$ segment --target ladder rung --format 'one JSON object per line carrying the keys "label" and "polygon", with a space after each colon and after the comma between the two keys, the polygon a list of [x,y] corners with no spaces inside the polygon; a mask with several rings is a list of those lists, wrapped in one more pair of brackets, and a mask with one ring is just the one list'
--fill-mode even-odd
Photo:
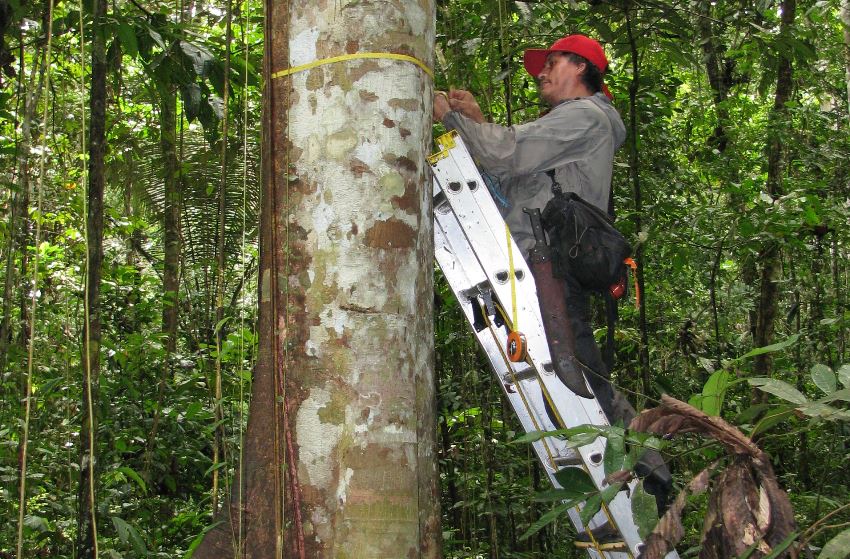
{"label": "ladder rung", "polygon": [[503,382],[508,384],[536,378],[536,370],[530,366],[526,366],[526,367],[517,371],[503,373]]}
{"label": "ladder rung", "polygon": [[562,467],[575,466],[579,466],[583,464],[583,460],[579,454],[575,452],[555,457],[554,461],[557,466]]}

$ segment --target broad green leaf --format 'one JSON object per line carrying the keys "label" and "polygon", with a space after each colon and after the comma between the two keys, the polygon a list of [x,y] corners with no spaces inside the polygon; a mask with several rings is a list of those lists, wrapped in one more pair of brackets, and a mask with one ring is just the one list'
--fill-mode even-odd
{"label": "broad green leaf", "polygon": [[797,408],[803,413],[811,417],[818,417],[829,420],[845,420],[850,419],[850,411],[842,410],[817,402],[812,402]]}
{"label": "broad green leaf", "polygon": [[818,557],[818,559],[847,559],[850,555],[850,529],[849,527],[835,536],[826,543]]}
{"label": "broad green leaf", "polygon": [[598,434],[600,432],[599,428],[589,425],[580,425],[580,426],[572,428],[549,431],[532,431],[513,440],[511,444],[535,442],[547,437],[560,437],[569,438],[581,433],[594,433]]}
{"label": "broad green leaf", "polygon": [[602,490],[600,494],[604,503],[609,504],[623,488],[622,482],[617,484],[610,485]]}
{"label": "broad green leaf", "polygon": [[714,416],[719,416],[721,411],[724,397],[729,383],[730,373],[725,370],[720,370],[715,372],[710,376],[703,389],[701,404],[701,408],[706,414]]}
{"label": "broad green leaf", "polygon": [[850,363],[841,366],[837,371],[837,375],[838,379],[845,388],[850,388]]}
{"label": "broad green leaf", "polygon": [[847,402],[850,402],[850,388],[844,388],[829,394],[823,398],[817,401],[820,403],[827,403],[839,400]]}
{"label": "broad green leaf", "polygon": [[596,491],[596,487],[589,474],[582,469],[577,467],[569,467],[561,470],[555,474],[555,478],[564,489],[582,493],[585,494]]}
{"label": "broad green leaf", "polygon": [[793,386],[781,380],[761,377],[748,379],[749,384],[758,388],[763,391],[771,394],[781,399],[795,404],[802,405],[808,403],[808,399]]}
{"label": "broad green leaf", "polygon": [[118,35],[122,46],[125,53],[132,58],[136,58],[138,54],[138,44],[135,31],[131,25],[126,22],[121,22],[118,27]]}
{"label": "broad green leaf", "polygon": [[571,436],[567,445],[570,448],[576,448],[587,445],[592,443],[600,436],[600,432],[592,432],[588,433],[581,433]]}
{"label": "broad green leaf", "polygon": [[763,354],[779,351],[792,345],[797,342],[800,336],[799,334],[795,334],[784,340],[774,344],[754,349],[737,359],[742,360],[751,357]]}
{"label": "broad green leaf", "polygon": [[619,471],[624,469],[624,464],[626,456],[625,441],[624,436],[617,434],[609,434],[607,438],[604,456],[604,471],[606,475]]}
{"label": "broad green leaf", "polygon": [[815,385],[826,394],[829,394],[835,391],[837,387],[836,376],[830,368],[823,364],[816,364],[811,367],[810,372],[811,377]]}
{"label": "broad green leaf", "polygon": [[113,515],[112,520],[113,524],[118,534],[119,540],[126,545],[129,543],[129,524],[121,518]]}
{"label": "broad green leaf", "polygon": [[642,479],[636,486],[632,493],[631,499],[632,511],[632,515],[641,538],[645,540],[658,522],[658,518],[657,503],[655,497],[645,491]]}
{"label": "broad green leaf", "polygon": [[533,535],[546,526],[551,523],[564,514],[571,508],[577,505],[577,502],[566,502],[558,505],[549,511],[536,521],[520,536],[519,540],[523,541]]}
{"label": "broad green leaf", "polygon": [[779,406],[766,414],[753,428],[749,435],[751,438],[757,434],[768,430],[775,425],[793,416],[796,410],[794,406]]}
{"label": "broad green leaf", "polygon": [[596,493],[588,498],[580,512],[580,517],[582,524],[587,525],[594,515],[600,510],[603,499],[601,493]]}

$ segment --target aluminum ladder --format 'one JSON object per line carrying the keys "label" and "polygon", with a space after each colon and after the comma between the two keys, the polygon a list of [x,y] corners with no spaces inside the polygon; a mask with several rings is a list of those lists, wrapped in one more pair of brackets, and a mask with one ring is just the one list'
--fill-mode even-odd
{"label": "aluminum ladder", "polygon": [[[581,398],[570,391],[557,377],[553,368],[538,304],[534,279],[528,266],[516,245],[511,240],[509,256],[505,223],[480,173],[461,138],[454,131],[437,138],[438,152],[429,157],[433,173],[434,226],[435,258],[458,301],[479,343],[487,355],[496,378],[526,432],[555,430],[551,412],[568,428],[586,424],[609,425],[597,400]],[[633,518],[630,497],[636,483],[633,479],[630,491],[621,491],[584,526],[576,509],[569,510],[570,518],[579,534],[608,522],[623,536],[620,549],[611,552],[593,542],[588,550],[592,558],[635,559],[644,546]],[[606,487],[604,465],[605,439],[597,438],[593,443],[574,449],[568,448],[567,441],[557,437],[546,437],[531,444],[554,488],[562,488],[554,474],[565,468],[584,468],[600,490]],[[527,359],[522,362],[511,362],[506,351],[508,329],[496,325],[508,321],[512,313],[515,300],[517,323],[527,340]],[[679,559],[674,550],[664,559]],[[510,277],[511,268],[514,273],[513,283]]]}

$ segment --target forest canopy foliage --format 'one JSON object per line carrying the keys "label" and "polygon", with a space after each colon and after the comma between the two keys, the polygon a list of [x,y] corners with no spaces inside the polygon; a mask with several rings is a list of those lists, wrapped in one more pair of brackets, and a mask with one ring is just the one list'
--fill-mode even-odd
{"label": "forest canopy foliage", "polygon": [[[186,557],[198,545],[237,470],[255,363],[263,7],[258,1],[110,2],[100,17],[91,3],[0,0],[0,275],[4,286],[0,327],[0,514],[0,556],[80,557],[80,516],[95,518],[99,553],[105,557]],[[850,3],[846,0],[673,0],[548,1],[442,0],[437,3],[436,89],[462,88],[474,91],[489,119],[507,125],[534,119],[542,110],[533,79],[522,70],[522,52],[576,31],[600,38],[612,63],[606,81],[630,134],[614,165],[617,225],[638,249],[643,307],[621,304],[615,382],[642,410],[668,394],[738,427],[765,451],[794,508],[798,529],[795,546],[812,545],[824,559],[844,557],[850,545],[850,425],[847,341],[850,240]],[[521,431],[467,329],[456,302],[437,271],[435,321],[443,547],[445,557],[573,557],[569,524],[544,493],[546,485],[527,445],[513,443]],[[98,306],[98,375],[87,375],[84,340],[91,337],[91,287],[86,284],[92,244],[89,139],[92,61],[101,40],[106,71],[103,221]],[[684,436],[664,448],[679,488],[724,454],[719,445]],[[696,555],[707,500],[695,497],[688,504],[681,555]],[[94,442],[96,498],[87,511],[81,472],[90,456],[82,451],[87,436]],[[88,413],[98,418],[93,434],[85,429]]]}

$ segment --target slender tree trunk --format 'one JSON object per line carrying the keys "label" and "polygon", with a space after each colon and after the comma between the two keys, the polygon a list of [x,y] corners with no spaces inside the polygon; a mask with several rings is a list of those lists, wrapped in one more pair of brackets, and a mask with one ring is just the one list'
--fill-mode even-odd
{"label": "slender tree trunk", "polygon": [[106,0],[93,0],[93,27],[90,102],[87,228],[86,310],[85,330],[83,338],[83,422],[80,434],[80,482],[78,494],[78,526],[76,556],[82,559],[97,556],[97,527],[96,518],[98,457],[97,446],[97,432],[99,421],[99,384],[101,329],[99,299],[103,253],[103,210],[105,166],[106,75],[107,71],[105,39]]}
{"label": "slender tree trunk", "polygon": [[[767,191],[775,199],[782,195],[782,176],[784,172],[782,130],[787,114],[785,106],[791,95],[793,86],[793,72],[790,52],[785,48],[778,48],[779,58],[776,89],[773,106],[768,123],[768,150]],[[769,345],[773,338],[775,317],[778,306],[778,277],[780,269],[780,247],[777,241],[770,240],[765,243],[758,256],[762,266],[760,278],[760,289],[757,305],[757,316],[754,345],[758,347]],[[794,23],[796,8],[796,0],[782,0],[779,37],[791,37]],[[755,356],[754,369],[758,376],[769,376],[771,367],[771,352]]]}
{"label": "slender tree trunk", "polygon": [[[637,99],[640,77],[640,72],[636,39],[632,25],[630,8],[626,7],[625,14],[630,50],[632,70],[632,77],[629,87],[629,133],[628,137],[629,155],[629,172],[632,180],[635,209],[635,231],[642,231],[642,194],[640,178],[638,143],[638,131],[639,127],[638,118]],[[644,245],[640,243],[635,252],[636,260],[641,264],[637,270],[637,279],[642,301],[639,312],[640,345],[639,351],[640,374],[642,381],[642,392],[649,396],[652,392],[652,383],[649,359],[649,340],[646,313],[646,308],[648,299],[645,289],[644,273],[646,262],[644,255]]]}
{"label": "slender tree trunk", "polygon": [[713,3],[709,0],[702,0],[699,5],[699,11],[697,19],[706,69],[713,95],[716,119],[715,130],[711,141],[718,150],[722,153],[726,148],[728,140],[726,126],[729,118],[725,103],[728,96],[728,88],[722,67],[722,47],[717,46],[717,38],[712,27],[712,7]]}
{"label": "slender tree trunk", "polygon": [[[215,345],[217,352],[215,363],[214,394],[214,417],[216,425],[214,433],[213,450],[213,466],[217,465],[223,454],[222,446],[224,438],[223,412],[221,403],[222,390],[221,350],[224,340],[224,312],[226,212],[227,176],[228,119],[229,91],[230,87],[229,78],[231,62],[230,50],[232,41],[232,0],[228,0],[226,11],[225,57],[224,64],[223,111],[222,134],[220,149],[220,179],[218,197],[218,222],[216,256],[216,274]],[[217,467],[213,472],[212,495],[212,509],[214,514],[218,511],[219,471]]]}
{"label": "slender tree trunk", "polygon": [[[11,319],[14,287],[20,284],[19,278],[28,278],[28,252],[27,248],[31,229],[31,222],[29,217],[30,191],[30,159],[33,137],[35,112],[39,104],[44,86],[46,68],[43,45],[39,44],[33,57],[36,61],[24,94],[24,108],[21,123],[21,138],[16,147],[17,153],[17,172],[18,186],[12,197],[9,222],[10,240],[6,257],[6,272],[4,280],[2,314],[0,321],[0,371],[5,369],[14,334]],[[18,323],[18,347],[25,348],[27,344],[29,313],[29,294],[27,289],[21,289],[17,297],[20,313]],[[25,79],[22,62],[19,78],[22,82]]]}
{"label": "slender tree trunk", "polygon": [[173,85],[154,77],[158,94],[160,129],[160,148],[163,156],[164,166],[163,174],[164,186],[163,234],[164,242],[162,331],[165,335],[166,358],[157,380],[157,394],[150,432],[147,439],[145,457],[145,475],[149,479],[156,449],[156,441],[168,383],[173,374],[173,360],[176,350],[179,315],[178,306],[180,259],[180,165],[177,158],[177,127],[176,123],[177,103],[176,89]]}
{"label": "slender tree trunk", "polygon": [[179,318],[178,309],[180,249],[180,233],[179,229],[180,217],[179,163],[177,159],[176,142],[177,99],[175,86],[157,81],[157,90],[159,94],[160,126],[160,146],[164,159],[164,219],[163,223],[165,256],[164,256],[163,279],[164,302],[162,319],[163,331],[166,335],[166,350],[170,357],[176,350],[177,331]]}
{"label": "slender tree trunk", "polygon": [[850,0],[843,0],[841,8],[841,20],[843,24],[844,52],[845,75],[848,105],[848,125],[850,125]]}
{"label": "slender tree trunk", "polygon": [[235,485],[221,525],[209,532],[194,556],[200,558],[233,557],[241,547],[245,557],[436,557],[440,556],[438,502],[434,441],[432,287],[432,220],[425,154],[429,151],[431,81],[415,64],[392,60],[349,60],[284,77],[271,77],[280,69],[347,53],[370,52],[403,53],[430,62],[433,46],[434,5],[429,2],[321,4],[305,0],[287,3],[267,0],[263,145],[264,188],[261,215],[259,359],[256,368],[241,478]]}

